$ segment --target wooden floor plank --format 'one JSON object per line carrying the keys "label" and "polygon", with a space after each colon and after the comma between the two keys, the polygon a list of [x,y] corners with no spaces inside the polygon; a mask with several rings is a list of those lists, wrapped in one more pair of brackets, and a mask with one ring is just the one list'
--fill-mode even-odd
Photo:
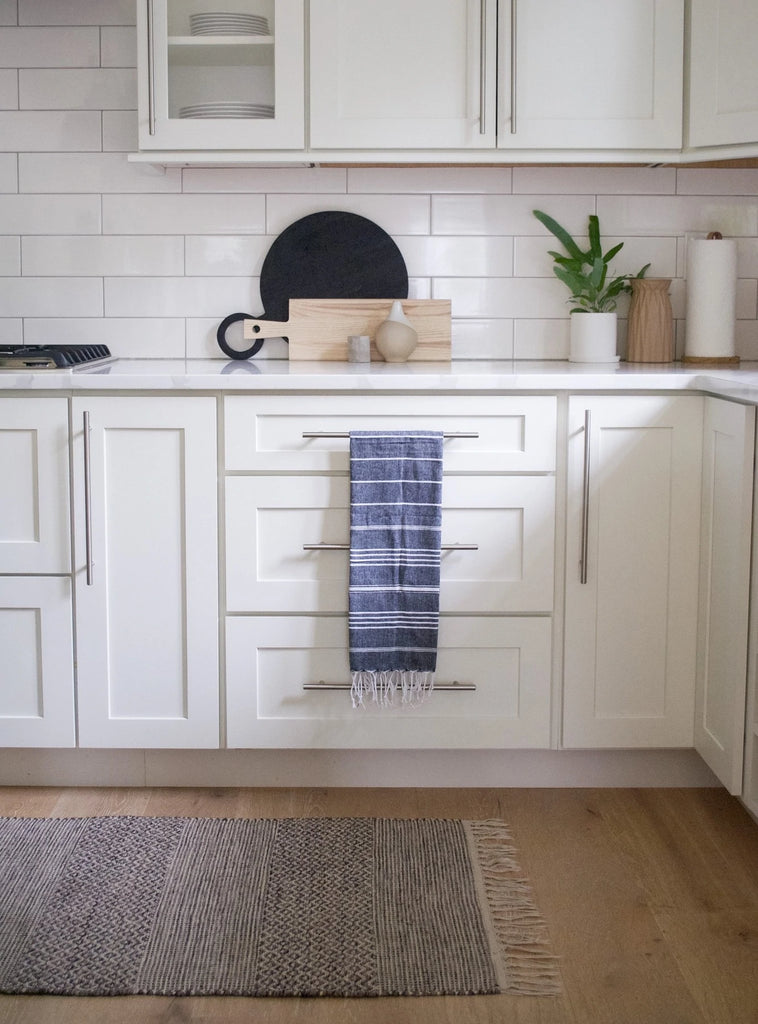
{"label": "wooden floor plank", "polygon": [[500,818],[510,825],[520,861],[548,926],[554,951],[560,955],[564,993],[554,998],[495,997],[354,1000],[124,997],[113,999],[0,996],[0,1024],[311,1024],[645,1024],[758,1024],[758,828],[736,801],[721,790],[505,789],[409,789],[0,789],[0,815],[37,816],[135,814],[234,817],[351,816]]}

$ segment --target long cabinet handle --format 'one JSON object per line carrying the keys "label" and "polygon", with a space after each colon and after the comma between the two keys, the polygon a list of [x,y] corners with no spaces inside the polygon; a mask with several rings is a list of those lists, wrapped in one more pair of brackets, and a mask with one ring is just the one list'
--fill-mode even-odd
{"label": "long cabinet handle", "polygon": [[[349,544],[345,543],[338,543],[319,542],[303,544],[303,550],[349,550]],[[453,543],[449,544],[442,544],[440,547],[442,551],[475,551],[479,549],[478,544],[458,543]]]}
{"label": "long cabinet handle", "polygon": [[[334,432],[324,431],[304,431],[302,434],[303,439],[348,439],[350,436],[349,432],[342,432],[338,431]],[[479,439],[479,432],[446,432],[442,435],[446,439],[459,439],[463,438],[474,439]]]}
{"label": "long cabinet handle", "polygon": [[590,482],[591,466],[591,410],[585,409],[582,496],[581,540],[580,559],[580,584],[586,584],[588,577],[588,549],[589,527]]}
{"label": "long cabinet handle", "polygon": [[[469,682],[462,682],[454,681],[451,683],[435,683],[431,690],[436,691],[459,692],[469,692],[477,690],[476,684]],[[307,683],[303,684],[303,690],[321,690],[325,691],[330,690],[351,690],[351,683],[345,682],[331,682],[319,681],[315,683]]]}
{"label": "long cabinet handle", "polygon": [[84,494],[85,530],[86,574],[86,583],[88,587],[93,585],[92,529],[91,502],[91,463],[90,440],[90,415],[88,411],[83,411],[83,430]]}
{"label": "long cabinet handle", "polygon": [[487,87],[487,0],[480,0],[480,50],[479,111],[479,135],[486,135],[487,107],[486,99]]}
{"label": "long cabinet handle", "polygon": [[148,98],[148,114],[149,132],[151,136],[155,135],[155,52],[154,29],[154,0],[147,0],[147,58]]}
{"label": "long cabinet handle", "polygon": [[510,76],[511,104],[510,133],[517,134],[517,14],[518,0],[511,0],[510,11],[511,15],[510,50],[511,61]]}

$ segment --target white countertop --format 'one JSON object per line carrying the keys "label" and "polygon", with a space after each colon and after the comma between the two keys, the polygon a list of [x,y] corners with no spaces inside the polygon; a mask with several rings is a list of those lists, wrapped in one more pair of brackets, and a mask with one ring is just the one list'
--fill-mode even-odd
{"label": "white countertop", "polygon": [[698,371],[681,364],[581,364],[564,361],[455,361],[451,363],[358,364],[329,362],[289,362],[285,360],[203,360],[117,359],[110,363],[92,368],[26,371],[0,371],[0,391],[229,391],[390,392],[407,391],[440,392],[473,391],[489,392],[626,391],[700,391],[758,404],[758,363],[743,363],[738,369],[714,367]]}

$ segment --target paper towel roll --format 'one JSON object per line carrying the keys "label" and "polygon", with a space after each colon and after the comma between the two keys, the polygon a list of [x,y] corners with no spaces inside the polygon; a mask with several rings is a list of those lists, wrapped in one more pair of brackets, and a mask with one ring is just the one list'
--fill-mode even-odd
{"label": "paper towel roll", "polygon": [[686,318],[685,356],[700,358],[733,358],[735,351],[736,245],[733,240],[714,238],[690,240],[687,249]]}

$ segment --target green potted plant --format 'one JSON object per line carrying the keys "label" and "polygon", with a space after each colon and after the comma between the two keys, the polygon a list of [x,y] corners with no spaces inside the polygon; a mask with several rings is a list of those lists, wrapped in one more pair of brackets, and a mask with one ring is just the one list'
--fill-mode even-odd
{"label": "green potted plant", "polygon": [[[554,273],[569,289],[572,303],[570,334],[570,361],[583,362],[618,362],[616,351],[616,307],[618,296],[631,291],[630,275],[610,276],[610,262],[624,246],[622,241],[603,254],[600,238],[599,218],[594,214],[589,216],[588,231],[589,249],[583,250],[565,228],[543,211],[533,210],[534,215],[558,240],[564,248],[565,254],[550,250],[549,254],[554,260]],[[647,264],[634,276],[642,278],[651,264]]]}

